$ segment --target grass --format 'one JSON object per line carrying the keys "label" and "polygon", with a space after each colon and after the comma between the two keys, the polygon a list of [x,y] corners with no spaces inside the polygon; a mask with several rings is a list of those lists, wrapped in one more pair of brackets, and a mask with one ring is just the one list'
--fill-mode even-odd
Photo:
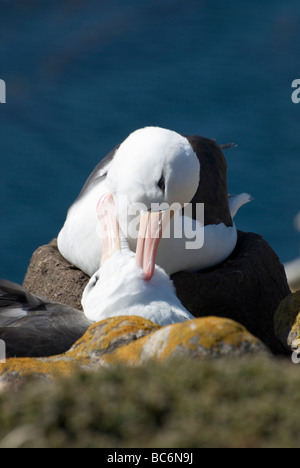
{"label": "grass", "polygon": [[299,416],[300,396],[300,373],[298,367],[289,361],[265,357],[244,359],[197,362],[193,361],[176,361],[161,365],[152,364],[139,368],[117,367],[103,369],[97,373],[79,372],[70,378],[61,380],[49,385],[32,379],[18,390],[0,394],[0,447],[107,447],[111,448],[144,447],[158,448],[235,447],[300,447],[300,420]]}

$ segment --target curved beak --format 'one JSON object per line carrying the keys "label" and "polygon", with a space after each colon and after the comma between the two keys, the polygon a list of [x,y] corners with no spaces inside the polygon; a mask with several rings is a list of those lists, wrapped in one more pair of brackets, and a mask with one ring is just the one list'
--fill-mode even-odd
{"label": "curved beak", "polygon": [[137,244],[136,259],[137,264],[143,269],[145,281],[150,281],[154,274],[156,261],[156,257],[160,241],[162,237],[165,226],[169,223],[174,213],[170,211],[162,211],[154,212],[148,211],[142,213],[140,217],[140,225]]}
{"label": "curved beak", "polygon": [[[141,213],[140,218],[140,226],[138,236],[136,255],[136,263],[143,269],[145,281],[150,281],[154,275],[157,251],[165,228],[170,222],[174,214],[173,211],[168,210],[164,211],[159,211],[155,212],[149,211]],[[102,195],[97,206],[97,214],[101,223],[102,235],[102,252],[101,265],[117,251],[121,249],[121,245],[119,229],[119,225],[116,212],[113,195],[109,192]]]}

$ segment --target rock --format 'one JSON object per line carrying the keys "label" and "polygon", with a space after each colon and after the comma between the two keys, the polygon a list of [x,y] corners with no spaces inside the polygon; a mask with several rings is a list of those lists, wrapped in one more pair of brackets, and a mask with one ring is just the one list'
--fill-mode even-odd
{"label": "rock", "polygon": [[91,369],[97,368],[105,363],[104,356],[108,356],[120,348],[128,345],[133,342],[139,341],[144,337],[160,329],[161,327],[148,320],[137,316],[127,317],[122,316],[108,319],[91,326],[85,334],[65,355],[68,359],[70,358]]}
{"label": "rock", "polygon": [[206,316],[211,315],[230,318],[242,324],[254,335],[260,339],[275,353],[286,353],[283,347],[276,337],[274,331],[274,315],[281,301],[290,294],[290,291],[284,269],[277,256],[272,249],[262,237],[256,234],[239,232],[237,246],[233,253],[224,263],[209,271],[192,274],[184,272],[174,275],[173,279],[176,287],[177,293],[185,307],[195,316]]}
{"label": "rock", "polygon": [[[230,318],[244,325],[250,332],[261,340],[275,353],[286,353],[286,349],[276,337],[274,331],[274,315],[281,301],[291,293],[288,285],[284,269],[275,253],[263,238],[256,234],[239,232],[237,246],[231,256],[222,264],[205,272],[194,273],[182,272],[172,276],[178,296],[186,308],[196,317],[215,316]],[[86,275],[68,263],[60,254],[55,239],[48,245],[40,248],[34,253],[23,286],[32,293],[45,298],[61,302],[76,308],[81,308],[81,299],[82,293],[89,279]]]}
{"label": "rock", "polygon": [[23,284],[24,288],[30,292],[40,297],[65,304],[78,309],[82,309],[81,302],[81,297],[84,289],[89,280],[88,276],[70,264],[63,258],[58,250],[56,239],[48,244],[37,249],[33,255]]}
{"label": "rock", "polygon": [[133,342],[126,346],[119,348],[112,353],[104,356],[104,360],[110,364],[114,364],[118,362],[133,365],[143,364],[150,360],[155,360],[161,362],[168,360],[166,359],[185,357],[203,360],[209,358],[218,358],[226,356],[241,356],[263,352],[267,352],[267,348],[256,338],[252,335],[241,325],[231,320],[217,317],[206,317],[164,327],[137,341]]}
{"label": "rock", "polygon": [[61,375],[66,376],[70,375],[78,367],[84,369],[94,370],[106,364],[103,358],[104,353],[108,355],[120,347],[128,345],[131,342],[142,338],[148,334],[160,328],[159,326],[149,321],[139,317],[116,317],[98,323],[90,327],[83,337],[75,343],[73,347],[64,354],[47,358],[9,358],[5,364],[0,364],[0,389],[4,389],[21,384],[33,375],[43,380],[49,380]]}
{"label": "rock", "polygon": [[79,368],[94,371],[104,366],[120,363],[128,365],[141,365],[152,359],[162,363],[168,359],[182,357],[197,359],[218,358],[224,356],[238,356],[266,352],[267,348],[241,325],[231,320],[214,317],[201,318],[186,322],[162,327],[140,317],[117,317],[103,321],[92,326],[85,334],[69,351],[64,354],[48,358],[9,358],[5,364],[0,365],[0,388],[4,389],[21,384],[30,377],[34,376],[44,380],[51,380],[60,375],[67,376]]}
{"label": "rock", "polygon": [[295,348],[300,347],[300,341],[295,347],[295,342],[300,339],[300,291],[297,292],[287,297],[280,305],[275,315],[274,321],[275,327],[275,333],[277,337],[286,349],[290,351],[290,352],[295,350]]}

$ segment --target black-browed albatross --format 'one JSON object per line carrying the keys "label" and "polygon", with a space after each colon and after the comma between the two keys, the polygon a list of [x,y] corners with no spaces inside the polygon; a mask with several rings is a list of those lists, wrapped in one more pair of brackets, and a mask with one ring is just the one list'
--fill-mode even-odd
{"label": "black-browed albatross", "polygon": [[[58,236],[58,247],[62,255],[72,264],[91,276],[97,271],[102,249],[99,240],[99,222],[96,212],[97,203],[102,194],[108,192],[112,193],[116,205],[118,220],[131,248],[135,253],[137,247],[138,231],[130,230],[127,226],[136,225],[136,206],[142,206],[140,214],[145,212],[153,226],[157,220],[157,211],[162,204],[169,206],[176,204],[180,208],[187,204],[191,204],[192,210],[178,211],[171,221],[170,238],[164,237],[157,241],[151,261],[152,267],[157,263],[169,274],[184,270],[195,271],[215,266],[225,260],[234,250],[237,240],[237,230],[232,218],[239,208],[250,200],[250,195],[244,194],[235,199],[228,200],[227,178],[227,165],[221,148],[215,141],[199,136],[183,136],[173,131],[156,127],[147,127],[136,131],[99,163],[88,179],[75,203],[70,207],[65,224]],[[190,238],[191,229],[187,234],[185,227],[189,223],[195,235],[195,240]],[[201,210],[196,208],[204,204],[204,219]],[[147,250],[147,240],[142,248]],[[233,207],[232,213],[229,206]]]}

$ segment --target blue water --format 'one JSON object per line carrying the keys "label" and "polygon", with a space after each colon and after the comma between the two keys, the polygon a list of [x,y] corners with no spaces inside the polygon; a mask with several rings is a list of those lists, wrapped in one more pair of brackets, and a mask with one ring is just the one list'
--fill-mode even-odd
{"label": "blue water", "polygon": [[291,82],[300,76],[300,0],[246,0],[242,2],[217,0],[113,0],[109,2],[96,0],[53,0],[49,2],[0,0],[0,78],[7,82],[7,103],[0,105],[1,204],[0,277],[22,282],[31,255],[35,249],[57,235],[64,221],[67,210],[95,165],[109,150],[124,139],[131,131],[146,125],[157,125],[188,134],[198,134],[217,139],[218,143],[237,142],[239,147],[226,152],[230,193],[249,191],[256,201],[241,210],[237,218],[238,228],[263,234],[284,262],[299,255],[300,236],[293,227],[293,219],[300,210],[300,106],[291,102]]}

